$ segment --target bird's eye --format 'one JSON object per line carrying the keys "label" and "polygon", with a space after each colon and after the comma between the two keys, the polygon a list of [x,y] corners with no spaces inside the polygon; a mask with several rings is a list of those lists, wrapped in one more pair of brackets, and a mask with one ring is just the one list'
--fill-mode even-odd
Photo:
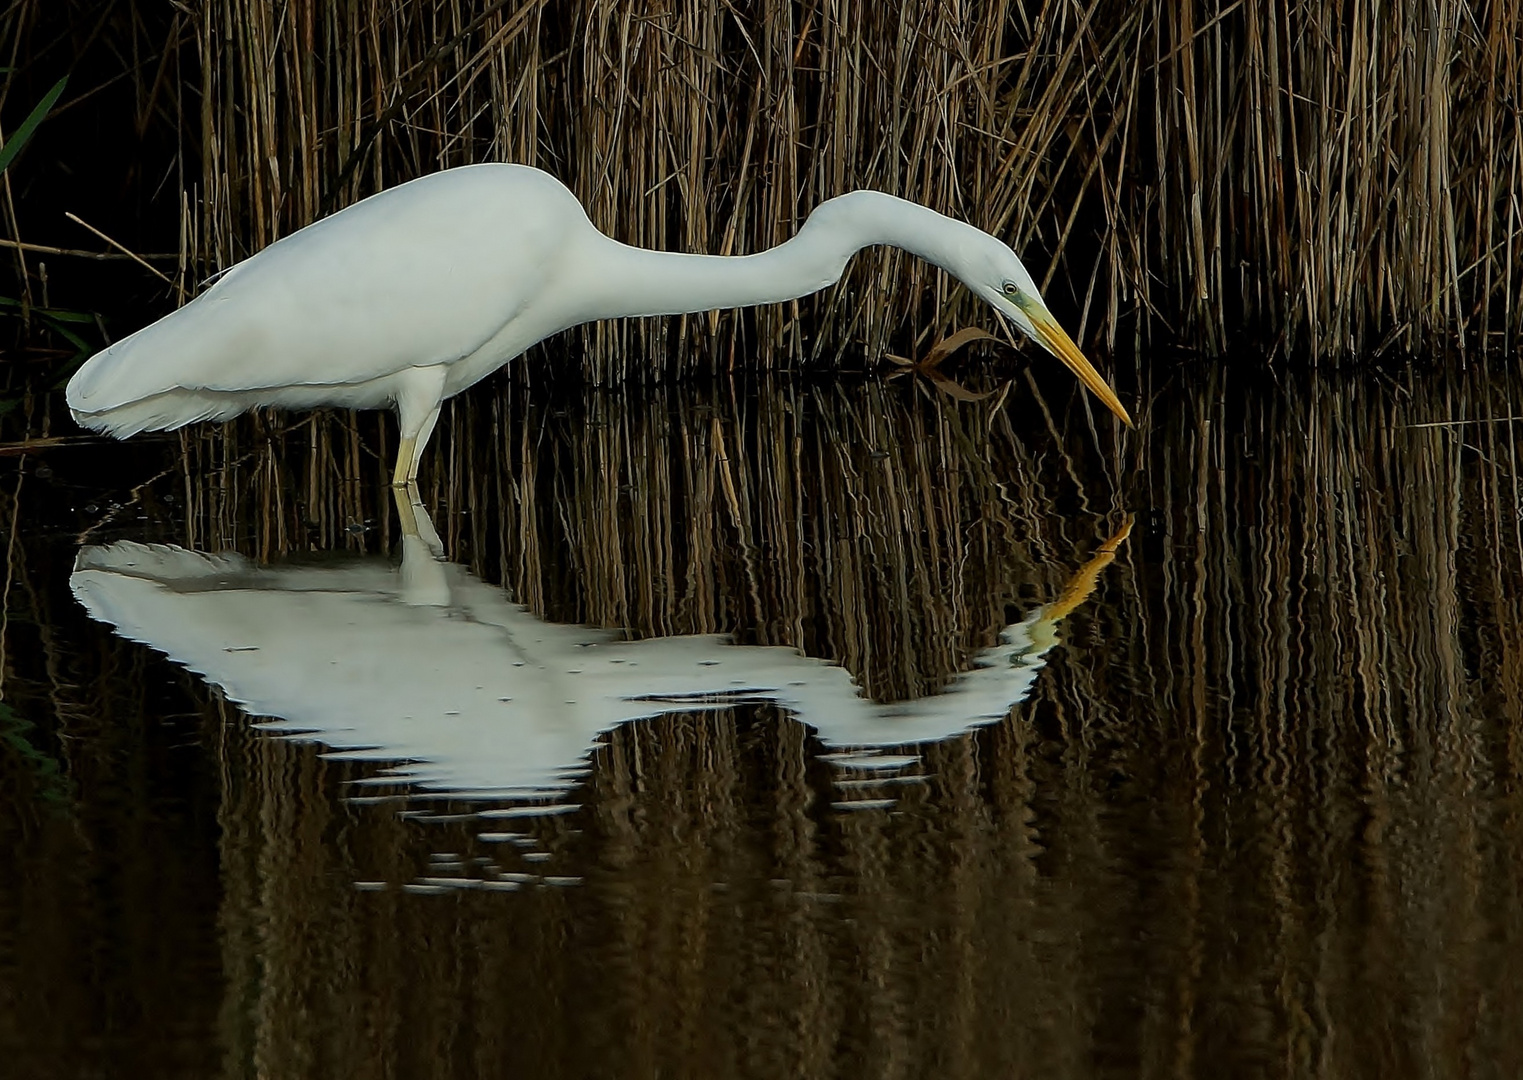
{"label": "bird's eye", "polygon": [[1018,286],[1014,282],[1006,281],[1003,285],[1003,292],[1008,297],[1015,297],[1019,292]]}

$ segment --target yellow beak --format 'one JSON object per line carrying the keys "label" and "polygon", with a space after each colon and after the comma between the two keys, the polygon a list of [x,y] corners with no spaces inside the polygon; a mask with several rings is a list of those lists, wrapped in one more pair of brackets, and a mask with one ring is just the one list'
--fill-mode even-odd
{"label": "yellow beak", "polygon": [[1065,363],[1086,386],[1118,417],[1129,427],[1133,426],[1133,421],[1111,388],[1045,308],[1038,303],[1021,304],[1023,311],[1032,323],[1038,334],[1038,341],[1051,353]]}

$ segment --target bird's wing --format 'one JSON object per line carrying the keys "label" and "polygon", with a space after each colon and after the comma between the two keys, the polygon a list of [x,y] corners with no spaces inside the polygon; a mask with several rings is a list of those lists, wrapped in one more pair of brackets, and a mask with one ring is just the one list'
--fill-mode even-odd
{"label": "bird's wing", "polygon": [[175,389],[263,395],[277,405],[280,390],[335,386],[334,404],[346,403],[343,391],[416,366],[450,363],[479,350],[516,320],[524,319],[526,333],[559,330],[551,310],[577,235],[592,228],[573,196],[544,173],[508,166],[455,169],[386,191],[278,242],[244,262],[185,307],[111,347],[84,366],[69,386],[69,405],[80,412],[98,412]]}

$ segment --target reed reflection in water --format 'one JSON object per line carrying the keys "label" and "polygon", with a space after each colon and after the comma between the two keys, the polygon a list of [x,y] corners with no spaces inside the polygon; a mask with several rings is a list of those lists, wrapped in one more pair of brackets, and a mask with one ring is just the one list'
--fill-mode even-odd
{"label": "reed reflection in water", "polygon": [[[340,567],[256,568],[244,558],[127,541],[82,550],[71,578],[71,590],[92,617],[182,663],[253,715],[277,718],[260,727],[314,738],[356,760],[404,762],[375,780],[465,797],[554,798],[580,778],[582,762],[605,731],[682,708],[705,710],[740,704],[777,704],[829,746],[860,751],[938,741],[1004,718],[1026,696],[1064,616],[1084,601],[1130,531],[1129,520],[1075,576],[1061,597],[1007,628],[940,692],[918,701],[881,705],[859,696],[846,671],[781,647],[734,646],[716,635],[663,637],[623,643],[607,632],[541,621],[455,564],[447,564],[427,509],[393,489],[403,530],[401,564],[395,570],[372,559]],[[863,752],[830,758],[849,772],[873,774],[845,782],[851,790],[901,781],[913,759]],[[514,816],[569,809],[565,803],[536,808],[531,802]],[[841,806],[884,808],[891,798]]]}
{"label": "reed reflection in water", "polygon": [[[165,703],[130,687],[173,681],[195,709],[218,779],[218,1019],[211,1030],[227,1075],[1066,1075],[1513,1075],[1521,1068],[1518,790],[1520,506],[1509,426],[1414,424],[1515,415],[1510,382],[1471,374],[1238,387],[1219,374],[1160,387],[1134,441],[1096,443],[1078,414],[1051,418],[1025,387],[972,404],[879,383],[547,397],[516,385],[460,403],[424,497],[448,554],[546,620],[618,630],[628,649],[713,633],[843,664],[872,699],[915,708],[952,685],[1020,614],[1050,601],[1131,510],[1139,524],[1087,604],[1074,608],[1026,699],[999,722],[919,747],[912,781],[889,785],[868,771],[856,810],[820,736],[768,700],[675,709],[606,732],[559,815],[483,817],[469,800],[406,801],[370,763],[323,758],[313,746],[262,736],[213,693],[75,614],[49,616],[78,657],[52,676],[63,711],[142,730]],[[378,478],[386,455],[374,431],[337,418],[295,425],[274,441],[208,433],[188,441],[185,471],[149,486],[145,526],[94,537],[235,548],[260,563],[308,550],[390,550],[397,536]],[[7,687],[41,685],[39,669],[7,673]],[[89,989],[51,972],[63,1001]],[[470,877],[504,887],[448,887]],[[49,872],[39,853],[22,876]]]}

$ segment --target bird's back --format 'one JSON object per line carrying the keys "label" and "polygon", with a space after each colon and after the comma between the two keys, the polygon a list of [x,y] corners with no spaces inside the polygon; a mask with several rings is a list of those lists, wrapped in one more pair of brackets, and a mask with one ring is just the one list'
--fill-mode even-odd
{"label": "bird's back", "polygon": [[[548,174],[521,165],[478,165],[440,172],[380,193],[283,239],[235,267],[192,303],[102,351],[85,364],[69,383],[66,400],[81,422],[121,434],[239,412],[255,404],[283,404],[282,392],[305,404],[334,387],[334,403],[345,403],[344,389],[367,384],[412,367],[448,363],[475,352],[553,286],[570,249],[594,231],[576,198]],[[554,303],[535,305],[536,318],[555,322]],[[130,423],[111,423],[112,411],[135,412]],[[157,409],[141,403],[177,395]]]}

